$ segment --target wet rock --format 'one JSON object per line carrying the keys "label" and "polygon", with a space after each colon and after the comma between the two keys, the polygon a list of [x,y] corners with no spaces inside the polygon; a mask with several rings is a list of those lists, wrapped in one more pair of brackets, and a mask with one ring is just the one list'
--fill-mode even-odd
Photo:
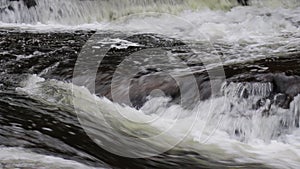
{"label": "wet rock", "polygon": [[6,75],[1,75],[0,78],[0,87],[2,90],[7,89],[13,89],[17,86],[24,80],[29,76],[25,74],[4,74]]}
{"label": "wet rock", "polygon": [[287,97],[285,94],[280,94],[282,93],[275,95],[274,98],[275,105],[277,105],[281,107],[285,104]]}
{"label": "wet rock", "polygon": [[262,98],[263,99],[259,99],[255,104],[253,104],[252,108],[256,110],[265,105],[266,103],[266,99]]}
{"label": "wet rock", "polygon": [[161,77],[154,75],[150,76],[148,76],[141,79],[137,79],[132,82],[132,85],[130,89],[130,93],[131,103],[137,107],[141,107],[147,100],[147,96],[149,96],[151,92],[155,90],[159,90],[163,92],[165,96],[169,97],[174,98],[180,97],[180,90],[174,79],[170,77],[166,76],[161,76]]}
{"label": "wet rock", "polygon": [[[12,30],[0,30],[0,39],[1,43],[0,56],[0,72],[6,74],[24,74],[28,73],[33,74],[39,74],[46,78],[52,78],[60,80],[67,79],[71,77],[73,72],[73,68],[77,58],[77,54],[79,53],[81,48],[92,33],[86,32],[58,33],[43,33],[21,32],[16,32]],[[51,69],[49,68],[56,65],[55,69]],[[43,75],[39,73],[44,72]],[[16,83],[9,83],[13,85]],[[71,44],[71,40],[73,40]]]}
{"label": "wet rock", "polygon": [[12,1],[23,1],[26,7],[29,8],[33,7],[37,5],[36,0],[9,0]]}
{"label": "wet rock", "polygon": [[10,4],[8,7],[9,10],[14,11],[14,9]]}
{"label": "wet rock", "polygon": [[[48,78],[68,81],[72,80],[74,66],[82,47],[89,38],[95,32],[45,33],[17,32],[11,30],[0,30],[1,49],[0,62],[0,72],[11,74],[40,74],[43,78]],[[253,83],[251,82],[271,83],[273,87],[271,94],[267,96],[262,101],[268,99],[273,103],[283,108],[288,108],[290,103],[296,95],[300,93],[300,53],[294,53],[281,58],[267,59],[258,60],[248,63],[228,65],[224,67],[225,74],[228,82]],[[210,98],[212,93],[211,88],[210,79],[206,71],[199,71],[196,73],[180,77],[182,82],[178,84],[178,80],[174,79],[163,70],[156,67],[147,67],[141,70],[138,65],[130,65],[137,67],[139,71],[134,74],[131,79],[129,93],[131,101],[136,107],[141,107],[147,99],[147,97],[152,91],[157,89],[162,91],[165,95],[171,98],[173,103],[180,103],[184,97],[185,105],[189,105],[195,102],[195,99],[205,100]],[[152,49],[159,48],[176,55],[184,62],[190,57],[190,49],[185,47],[184,43],[180,41],[161,37],[156,35],[145,34],[143,35],[136,35],[126,38],[127,41],[140,44],[140,46],[131,46],[122,49],[112,48],[107,52],[107,56],[103,59],[99,67],[96,80],[96,94],[107,97],[112,99],[111,92],[111,85],[113,76],[118,66],[126,57],[143,50],[149,50],[154,53],[158,51]],[[254,65],[265,68],[258,72],[251,72],[251,65]],[[188,64],[188,66],[201,70],[202,68],[200,64]],[[241,97],[245,99],[249,98],[249,90],[245,90]],[[261,103],[254,104],[252,108],[257,109],[265,105]],[[194,85],[192,81],[188,80],[191,77],[196,80],[197,89],[193,89]],[[163,59],[167,55],[157,54],[155,59]],[[107,37],[109,35],[98,35]],[[4,83],[14,85],[14,83]],[[92,59],[91,62],[97,62]]]}
{"label": "wet rock", "polygon": [[[153,56],[155,60],[159,60],[158,62],[164,63],[165,62],[161,56],[163,55],[161,52],[167,51],[177,47],[184,46],[184,43],[175,39],[165,39],[162,37],[152,34],[142,34],[138,35],[134,35],[126,38],[127,41],[140,44],[140,46],[130,46],[124,49],[120,48],[111,48],[106,54],[102,61],[98,69],[97,77],[95,82],[96,84],[96,93],[99,95],[108,97],[116,102],[128,104],[133,106],[139,108],[146,102],[148,97],[152,91],[156,90],[160,90],[166,96],[178,101],[180,100],[180,91],[178,82],[166,73],[166,70],[162,70],[159,68],[153,67],[147,67],[143,70],[141,66],[133,64],[128,66],[129,68],[132,67],[139,71],[134,74],[135,75],[130,75],[131,71],[129,70],[123,70],[128,72],[128,76],[132,76],[129,86],[121,86],[125,82],[119,82],[120,86],[116,86],[113,90],[110,86],[112,82],[114,73],[115,73],[119,66],[126,58],[131,56],[141,51],[145,51],[145,55],[149,54]],[[118,95],[113,97],[118,99],[113,99],[112,92]]]}
{"label": "wet rock", "polygon": [[249,97],[249,93],[247,89],[244,89],[241,94],[242,98],[248,99],[247,98]]}
{"label": "wet rock", "polygon": [[249,5],[248,0],[237,0],[239,4],[243,5],[244,6],[248,6]]}
{"label": "wet rock", "polygon": [[[296,75],[288,76],[284,73],[268,73],[266,74],[246,74],[229,79],[227,80],[230,81],[239,82],[248,81],[248,83],[255,82],[267,83],[271,83],[273,87],[271,94],[266,98],[270,99],[278,106],[286,109],[289,108],[290,102],[294,100],[292,99],[300,93],[300,76]],[[259,107],[259,104],[253,107],[255,108]]]}
{"label": "wet rock", "polygon": [[280,74],[276,74],[274,77],[275,90],[278,92],[287,94],[289,96],[293,97],[300,93],[300,77],[298,76],[286,76],[285,74],[281,73]]}
{"label": "wet rock", "polygon": [[274,101],[275,105],[276,105],[283,108],[288,109],[290,104],[293,99],[294,98],[286,94],[278,93],[280,94],[276,94],[274,97]]}
{"label": "wet rock", "polygon": [[[245,82],[249,83],[256,82],[267,83],[271,83],[273,87],[271,95],[264,99],[271,99],[272,103],[276,103],[279,107],[285,108],[289,108],[290,102],[293,101],[293,98],[300,93],[300,65],[299,67],[300,59],[300,53],[285,54],[287,55],[284,57],[280,57],[268,58],[259,60],[249,63],[245,63],[237,65],[232,65],[224,66],[227,81],[232,82]],[[259,67],[263,68],[257,72],[251,72],[252,66]],[[256,109],[259,104],[252,107]]]}
{"label": "wet rock", "polygon": [[26,6],[29,8],[36,6],[37,4],[35,0],[23,0]]}

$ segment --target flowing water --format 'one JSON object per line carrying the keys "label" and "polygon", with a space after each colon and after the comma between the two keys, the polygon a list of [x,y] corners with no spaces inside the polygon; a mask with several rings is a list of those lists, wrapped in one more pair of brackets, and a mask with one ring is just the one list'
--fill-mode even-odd
{"label": "flowing water", "polygon": [[26,1],[0,0],[0,168],[194,168],[292,168],[296,169],[300,167],[300,66],[300,0],[248,0],[248,6],[242,6],[235,0],[97,0],[44,0],[32,1],[31,5]]}

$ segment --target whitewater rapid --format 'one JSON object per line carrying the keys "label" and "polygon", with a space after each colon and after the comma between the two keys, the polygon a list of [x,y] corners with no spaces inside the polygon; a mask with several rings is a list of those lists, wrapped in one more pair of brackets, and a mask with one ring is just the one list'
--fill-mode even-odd
{"label": "whitewater rapid", "polygon": [[[54,169],[63,168],[76,168],[89,169],[96,168],[97,167],[93,167],[82,164],[78,162],[73,161],[64,159],[62,158],[38,154],[39,153],[34,153],[30,151],[23,148],[17,147],[9,147],[11,148],[4,147],[0,147],[0,167],[3,168],[50,168]],[[102,168],[98,168],[96,169],[100,169]]]}
{"label": "whitewater rapid", "polygon": [[[48,23],[38,23],[34,24],[30,23],[1,23],[1,28],[17,28],[25,31],[42,32],[61,32],[79,30],[93,30],[101,32],[110,31],[117,32],[119,31],[130,34],[141,33],[155,33],[181,40],[188,44],[199,43],[206,43],[221,44],[218,46],[213,46],[217,52],[222,52],[223,56],[224,64],[229,63],[237,63],[246,62],[250,60],[256,60],[260,58],[279,56],[283,53],[287,52],[291,53],[299,51],[300,21],[300,7],[290,8],[274,8],[249,6],[251,7],[235,7],[229,11],[204,9],[199,11],[183,11],[176,15],[164,13],[140,13],[120,18],[112,22],[103,22],[87,23],[75,25],[62,24],[58,22]],[[204,53],[201,59],[204,60],[211,58],[214,54],[208,54],[213,50],[211,45],[207,52],[203,48]],[[197,58],[191,58],[198,60]]]}
{"label": "whitewater rapid", "polygon": [[[153,146],[166,147],[174,141],[184,138],[181,143],[175,146],[174,150],[184,150],[195,151],[206,157],[219,161],[234,161],[237,163],[261,163],[273,168],[298,168],[300,160],[300,129],[294,127],[294,120],[299,110],[300,97],[296,96],[289,109],[284,109],[280,108],[275,105],[271,105],[271,116],[265,116],[259,112],[264,109],[252,110],[250,108],[255,101],[271,93],[270,84],[256,83],[250,83],[246,85],[232,83],[224,86],[224,96],[218,97],[214,97],[206,101],[200,102],[192,109],[185,109],[178,105],[168,106],[169,98],[159,97],[152,98],[139,110],[127,106],[114,103],[107,99],[98,97],[92,94],[85,88],[54,80],[46,80],[34,75],[23,83],[24,87],[16,89],[17,91],[26,93],[36,99],[41,99],[51,104],[57,104],[61,106],[75,107],[78,116],[82,119],[89,118],[89,126],[84,126],[88,123],[82,122],[83,127],[97,126],[98,129],[104,128],[107,130],[95,130],[93,134],[105,135],[105,138],[110,140],[110,144],[114,145],[114,136],[108,136],[117,132],[118,128],[111,128],[111,126],[123,126],[122,132],[139,137],[143,138]],[[241,99],[241,92],[243,87],[246,89],[252,89],[247,99]],[[163,134],[160,138],[152,140],[146,138],[168,130],[172,131]],[[192,121],[196,121],[192,128],[187,127]],[[125,139],[122,147],[124,148],[128,144]],[[286,124],[287,128],[281,126],[282,122]],[[113,151],[115,147],[106,149]],[[129,120],[122,120],[124,117]],[[139,143],[136,143],[137,149]],[[109,119],[113,121],[106,121]]]}
{"label": "whitewater rapid", "polygon": [[[149,12],[166,13],[177,14],[185,10],[200,10],[207,9],[227,10],[239,5],[236,0],[188,0],[184,1],[180,0],[129,0],[120,1],[116,0],[110,1],[95,0],[97,1],[89,0],[82,1],[76,0],[66,0],[62,1],[58,0],[38,0],[35,6],[28,8],[23,1],[15,1],[4,0],[0,2],[1,13],[0,14],[0,20],[4,22],[13,23],[38,23],[49,24],[58,23],[66,25],[75,25],[80,24],[115,20],[121,17],[133,14]],[[291,0],[287,1],[279,0],[268,0],[262,1],[254,0],[250,0],[249,5],[257,7],[285,7],[292,8],[299,7],[300,3],[298,0]]]}
{"label": "whitewater rapid", "polygon": [[[115,148],[119,150],[125,145],[136,146],[135,151],[143,150],[143,145],[150,145],[164,150],[174,145],[174,151],[185,151],[200,153],[203,157],[228,164],[260,164],[272,168],[290,168],[297,169],[300,165],[300,137],[299,122],[300,100],[300,95],[295,96],[285,109],[266,99],[274,93],[274,85],[269,82],[232,82],[222,81],[220,90],[211,98],[194,103],[192,107],[187,108],[177,103],[171,103],[171,97],[149,97],[140,109],[112,101],[105,97],[100,96],[88,90],[87,86],[79,86],[68,81],[61,81],[56,79],[42,77],[56,68],[64,61],[57,61],[37,74],[25,74],[27,78],[22,80],[15,92],[35,100],[41,101],[44,105],[57,108],[72,113],[79,118],[83,128],[89,130],[91,139],[94,134],[104,140],[93,140],[107,150],[117,154]],[[141,34],[153,34],[168,38],[173,38],[186,44],[192,49],[197,49],[188,61],[192,63],[206,62],[207,68],[214,67],[217,59],[223,66],[240,65],[250,63],[250,72],[257,73],[270,69],[270,67],[260,67],[251,63],[263,59],[287,58],[293,55],[298,55],[300,50],[300,0],[267,0],[263,1],[255,0],[249,0],[249,6],[241,6],[234,0],[190,0],[184,1],[174,0],[132,0],[116,1],[38,0],[36,6],[29,8],[21,1],[12,1],[2,0],[0,4],[0,29],[28,33],[39,34],[56,33],[61,34],[79,31],[94,31],[100,34],[110,33],[118,37],[104,37],[93,44],[92,50],[100,49],[104,46],[108,46],[112,49],[121,50],[143,47],[139,42],[132,42],[122,36],[130,37]],[[58,164],[53,167],[91,168],[81,163],[61,158],[37,154],[21,148],[5,148],[0,148],[1,163],[12,163],[17,159],[29,164],[36,163],[40,166],[48,166],[50,161]],[[43,57],[45,53],[37,50],[30,55],[22,53],[16,56],[16,63],[26,64],[32,60]],[[116,139],[120,133],[135,137],[140,138],[141,144],[124,139],[123,142]],[[188,71],[196,73],[204,70],[194,69],[171,69],[172,73],[182,76]],[[142,57],[133,62],[143,69],[142,61],[148,60]],[[176,60],[176,56],[167,52],[165,59],[172,61]],[[147,137],[157,135],[162,136],[148,140]],[[263,105],[258,108],[252,108],[259,103]],[[4,55],[12,51],[0,51]],[[105,141],[110,142],[113,146],[107,146]],[[74,42],[70,40],[62,45]],[[157,68],[162,63],[156,63]],[[51,132],[49,128],[44,129]]]}

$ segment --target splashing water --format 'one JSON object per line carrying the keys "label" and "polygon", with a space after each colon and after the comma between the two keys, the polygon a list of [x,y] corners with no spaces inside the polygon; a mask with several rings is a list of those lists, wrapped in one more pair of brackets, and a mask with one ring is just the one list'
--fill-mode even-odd
{"label": "splashing water", "polygon": [[[185,1],[179,0],[142,0],[126,0],[120,1],[116,0],[110,1],[106,1],[98,0],[100,1],[87,0],[83,1],[77,0],[66,0],[62,1],[58,0],[38,0],[36,6],[28,8],[22,1],[14,1],[4,0],[0,2],[0,19],[2,22],[15,23],[42,23],[47,24],[51,23],[68,24],[74,25],[78,24],[98,22],[114,20],[123,16],[139,13],[149,12],[166,13],[176,14],[184,10],[198,10],[207,8],[214,9],[229,9],[238,5],[237,0],[189,0]],[[253,0],[249,3],[254,6],[270,6],[279,7],[277,6],[295,7],[299,6],[299,1],[295,0],[286,1],[280,0],[255,1]]]}
{"label": "splashing water", "polygon": [[[224,82],[218,94],[206,100],[202,100],[187,108],[176,103],[170,98],[165,96],[147,97],[147,101],[138,109],[125,105],[121,105],[106,98],[97,96],[84,87],[80,87],[68,82],[43,78],[36,75],[31,75],[16,90],[17,94],[39,101],[54,110],[64,110],[74,116],[79,116],[86,120],[90,126],[86,126],[90,132],[112,143],[116,147],[122,143],[135,146],[137,150],[143,151],[143,147],[126,139],[120,142],[116,139],[118,133],[138,138],[146,145],[154,146],[162,149],[176,143],[174,150],[179,152],[183,150],[200,154],[205,158],[228,164],[238,164],[259,163],[271,168],[300,168],[300,132],[299,128],[300,108],[300,95],[296,95],[285,108],[276,104],[282,95],[275,92],[276,86],[271,82],[248,81],[244,82]],[[251,64],[261,59],[266,63],[270,60],[280,58],[299,55],[300,47],[300,0],[249,0],[249,6],[239,6],[236,0],[123,0],[102,1],[86,0],[38,0],[36,6],[28,8],[23,1],[15,1],[1,0],[0,5],[0,28],[42,33],[63,32],[71,32],[75,30],[95,30],[112,33],[121,32],[127,35],[134,33],[151,33],[182,40],[190,45],[200,47],[201,51],[188,59],[196,63],[213,58],[217,52],[225,66],[239,64],[253,74],[269,71],[272,67]],[[0,148],[1,155],[8,158],[0,161],[0,166],[4,163],[11,164],[15,159],[14,154],[22,154],[22,161],[28,165],[35,163],[39,166],[48,166],[48,159],[58,162],[57,167],[90,168],[83,164],[49,156],[36,154],[23,149]],[[107,45],[116,50],[127,50],[144,46],[138,42],[132,42],[121,37],[113,38],[108,37],[94,45],[95,50]],[[47,49],[42,52],[36,51],[29,55],[24,53],[16,55],[16,65],[28,64],[43,57]],[[39,75],[44,77],[48,72],[60,66],[65,60],[56,62],[42,71]],[[63,43],[63,47],[54,52],[63,50],[68,43],[76,43],[71,40]],[[3,56],[8,57],[11,51],[0,51]],[[145,139],[152,136],[161,135],[157,140]],[[176,57],[168,52],[167,57],[170,61]],[[56,58],[46,58],[42,63],[58,59]],[[182,71],[173,70],[179,76],[184,76]],[[44,127],[43,131],[51,133],[52,129]],[[43,161],[30,160],[31,157],[41,159]],[[284,72],[287,67],[275,71]],[[34,70],[38,65],[33,65],[30,69]],[[178,145],[176,140],[184,138]],[[194,121],[193,128],[187,127]],[[102,142],[95,140],[100,145],[106,145]],[[0,44],[7,46],[5,41]],[[170,132],[163,132],[171,128]],[[193,158],[187,155],[186,159]],[[135,59],[137,65],[141,64]],[[10,103],[12,107],[16,103]],[[6,76],[6,71],[2,74]]]}
{"label": "splashing water", "polygon": [[[244,162],[264,163],[270,166],[278,168],[297,168],[300,164],[299,128],[295,128],[295,119],[299,114],[299,102],[300,96],[295,97],[294,101],[290,105],[290,109],[282,109],[267,101],[260,109],[253,109],[252,106],[256,104],[259,99],[267,97],[271,93],[272,85],[267,83],[234,83],[224,84],[222,90],[223,96],[215,97],[196,105],[193,109],[189,110],[180,107],[180,105],[172,105],[164,104],[170,100],[167,98],[156,97],[151,99],[139,110],[124,106],[119,105],[110,101],[105,98],[100,98],[92,94],[86,89],[54,80],[47,81],[36,76],[31,76],[26,82],[24,87],[16,90],[29,94],[32,97],[36,97],[47,101],[51,104],[56,102],[62,106],[72,106],[72,104],[77,104],[76,108],[80,108],[80,112],[86,115],[94,117],[93,123],[98,124],[97,127],[101,128],[106,126],[99,127],[99,124],[104,124],[106,119],[102,116],[108,113],[114,117],[112,123],[120,123],[124,128],[122,131],[130,135],[141,136],[157,134],[169,128],[174,122],[179,124],[172,134],[168,135],[160,142],[150,143],[163,147],[167,140],[172,140],[186,133],[190,134],[174,149],[188,149],[192,151],[199,152],[204,155],[209,155],[218,160],[232,160],[243,163]],[[135,122],[119,121],[120,115],[118,112],[126,112],[126,116],[135,121],[147,121],[158,118],[160,119],[149,124],[146,128],[135,124]],[[196,111],[200,113],[194,128],[189,132],[186,126],[193,120],[191,114]],[[207,118],[207,110],[213,111]],[[268,108],[269,115],[262,113]],[[245,96],[245,90],[249,90],[246,98]],[[134,131],[143,131],[143,133],[137,133]],[[179,113],[181,118],[177,119]],[[114,142],[112,137],[110,142]]]}

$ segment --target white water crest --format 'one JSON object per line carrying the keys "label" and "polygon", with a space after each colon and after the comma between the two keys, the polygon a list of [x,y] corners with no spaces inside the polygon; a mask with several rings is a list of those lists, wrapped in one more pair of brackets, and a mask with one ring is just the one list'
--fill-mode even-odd
{"label": "white water crest", "polygon": [[[111,1],[102,0],[37,0],[37,6],[28,9],[23,2],[19,2],[4,0],[0,4],[3,10],[0,14],[1,21],[13,23],[35,23],[39,22],[44,23],[78,24],[98,22],[112,20],[116,19],[120,17],[136,13],[151,12],[159,12],[176,13],[186,9],[213,8],[221,9],[228,8],[238,4],[233,0],[204,0],[200,1],[194,0],[189,0],[185,1],[179,0],[121,0],[123,1],[115,0],[109,0]],[[15,10],[12,10],[5,8],[10,6]]]}
{"label": "white water crest", "polygon": [[[159,97],[155,97],[151,99],[139,110],[127,106],[114,103],[105,98],[98,97],[90,93],[86,88],[76,86],[70,83],[66,83],[54,80],[45,80],[34,75],[24,82],[23,87],[16,90],[25,93],[36,99],[42,99],[46,101],[50,104],[54,104],[66,107],[75,104],[81,115],[90,121],[91,126],[96,126],[100,129],[91,131],[104,135],[105,139],[109,139],[113,144],[115,137],[109,138],[114,133],[108,133],[112,127],[120,126],[114,130],[138,137],[153,136],[165,131],[176,122],[176,128],[172,129],[172,133],[161,138],[160,142],[150,142],[150,145],[154,145],[160,147],[166,146],[174,140],[188,134],[183,141],[173,149],[178,150],[183,149],[198,152],[202,155],[220,161],[234,161],[238,163],[261,163],[274,168],[292,168],[297,169],[300,164],[300,129],[295,127],[295,120],[299,115],[300,96],[295,97],[294,101],[290,102],[290,109],[283,109],[265,100],[262,106],[257,109],[252,109],[258,100],[267,96],[272,92],[272,85],[268,83],[233,83],[225,84],[221,91],[223,95],[214,97],[208,100],[199,102],[193,109],[184,109],[180,105],[172,104],[165,104],[170,100],[167,98]],[[196,122],[191,131],[187,127],[195,117],[191,116],[195,111],[200,112]],[[119,120],[124,118],[124,115],[131,120]],[[246,98],[244,93],[247,88],[248,94]],[[146,127],[139,124],[147,122]],[[207,117],[208,111],[213,112]],[[268,115],[263,113],[267,111]],[[101,145],[101,139],[98,143]]]}
{"label": "white water crest", "polygon": [[[167,13],[176,14],[184,10],[200,10],[208,8],[211,9],[218,9],[227,10],[238,5],[237,0],[121,0],[123,1],[115,0],[62,0],[36,0],[37,5],[29,8],[25,5],[23,1],[16,1],[2,0],[0,3],[0,20],[5,23],[40,23],[49,24],[54,23],[58,24],[71,25],[108,21],[114,20],[127,15],[139,13],[150,12]],[[293,8],[298,7],[300,3],[299,0],[263,0],[265,1],[250,0],[249,4],[254,6],[271,7],[286,7]]]}
{"label": "white water crest", "polygon": [[[88,166],[75,161],[67,160],[62,158],[50,156],[51,155],[44,155],[35,153],[23,148],[18,148],[14,147],[8,148],[0,147],[0,168],[34,168],[53,169],[70,168],[91,169],[96,169],[95,167]],[[102,168],[97,168],[97,169],[101,169]]]}
{"label": "white water crest", "polygon": [[[8,11],[0,13],[2,22],[0,27],[5,28],[17,27],[26,30],[32,30],[40,32],[62,31],[75,30],[86,30],[91,29],[101,31],[115,31],[143,33],[154,33],[194,43],[197,47],[197,42],[219,43],[218,50],[223,54],[222,58],[225,63],[238,63],[261,58],[279,56],[283,53],[297,53],[300,48],[300,7],[296,7],[300,0],[294,1],[284,1],[276,0],[278,5],[275,7],[269,7],[258,2],[261,1],[250,1],[258,5],[243,7],[239,6],[235,7],[230,10],[213,10],[209,9],[197,10],[179,10],[176,15],[153,13],[147,13],[147,8],[142,6],[149,3],[140,4],[141,8],[146,10],[131,13],[125,17],[118,16],[116,21],[108,21],[98,20],[92,9],[95,8],[95,10],[101,13],[101,9],[95,5],[85,5],[83,4],[76,6],[81,9],[76,9],[72,12],[68,12],[69,16],[60,17],[47,14],[43,16],[46,10],[38,7],[28,9],[33,10],[36,16],[34,17],[28,14],[15,14],[23,10]],[[117,1],[120,3],[109,3],[106,1],[72,1],[72,3],[67,0],[58,2],[57,8],[65,8],[72,11],[74,6],[78,3],[108,3],[105,5],[115,5],[120,8],[128,1]],[[167,6],[177,1],[157,1],[164,4],[168,7],[161,12],[166,13],[173,13],[167,10],[175,10],[174,6]],[[19,17],[25,17],[34,19],[31,21],[9,21],[9,18],[18,20]],[[215,54],[210,51],[204,53],[206,54],[201,54],[201,59],[210,57]],[[151,4],[157,8],[164,8],[164,5],[156,5],[152,2]],[[50,1],[40,0],[40,5],[44,3],[49,5]],[[82,9],[83,13],[78,16],[74,12]],[[293,8],[283,8],[288,4],[294,4]],[[114,9],[114,7],[104,7],[108,10]],[[119,9],[115,11],[122,13]],[[202,0],[202,3],[209,3]],[[94,21],[89,22],[89,18]],[[10,2],[13,3],[21,3],[19,2]],[[55,4],[55,0],[51,2]],[[70,5],[62,5],[65,3]],[[132,9],[135,9],[133,4]],[[39,12],[34,11],[39,9]]]}
{"label": "white water crest", "polygon": [[[119,31],[123,32],[152,33],[164,35],[164,36],[182,40],[193,47],[199,49],[198,58],[190,58],[201,62],[212,57],[217,55],[216,51],[222,53],[222,58],[225,64],[239,63],[269,57],[279,56],[283,53],[297,53],[300,49],[300,8],[292,9],[276,8],[236,7],[228,11],[215,11],[211,10],[195,11],[185,11],[175,16],[173,15],[163,14],[155,16],[151,14],[147,15],[135,15],[123,18],[115,22],[110,23],[104,26],[101,26],[100,30]],[[202,42],[207,43],[207,45],[203,45]],[[211,44],[214,45],[213,50]]]}

